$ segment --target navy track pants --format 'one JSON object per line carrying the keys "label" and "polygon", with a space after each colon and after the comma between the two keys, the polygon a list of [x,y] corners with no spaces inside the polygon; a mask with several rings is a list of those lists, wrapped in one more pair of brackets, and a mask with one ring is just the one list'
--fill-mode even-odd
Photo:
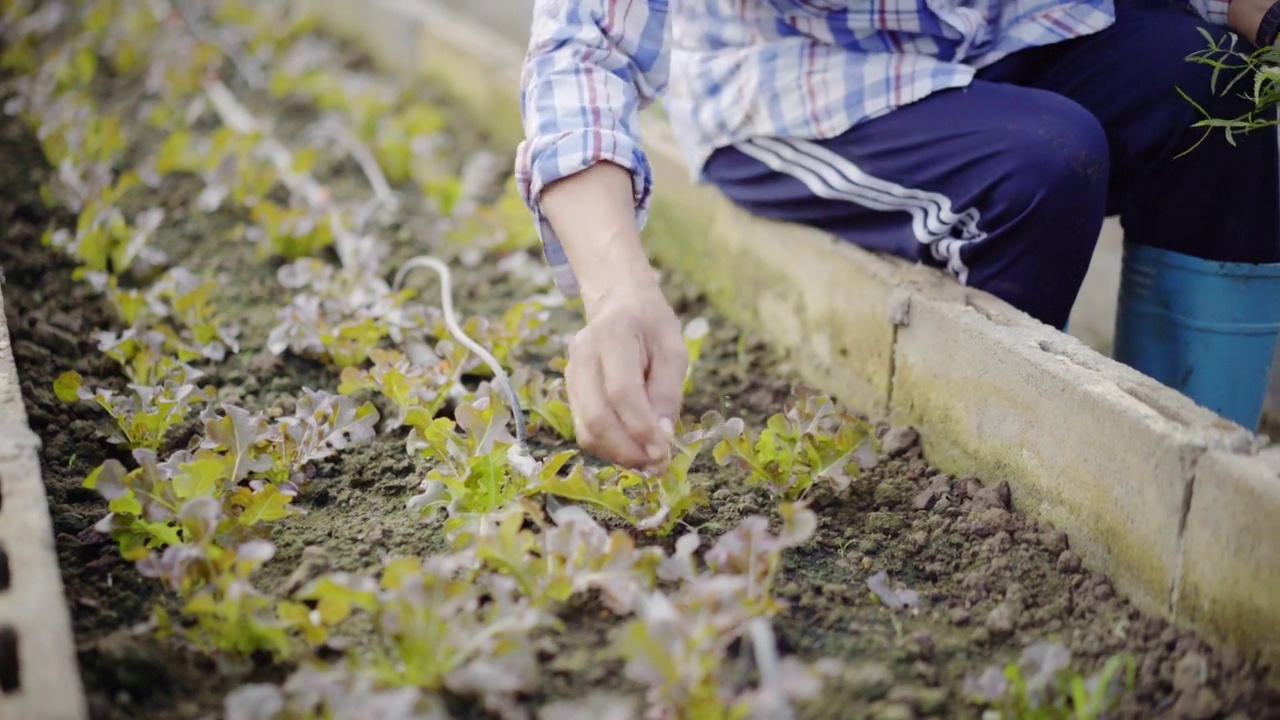
{"label": "navy track pants", "polygon": [[1017,53],[981,70],[970,87],[944,91],[859,125],[839,137],[820,141],[760,138],[716,151],[705,166],[705,177],[732,201],[759,216],[821,228],[865,248],[944,268],[962,283],[988,291],[1047,324],[1064,327],[1089,264],[1105,216],[1119,215],[1128,241],[1218,261],[1260,263],[1280,261],[1280,152],[1274,127],[1237,136],[1234,148],[1217,131],[1189,154],[1176,157],[1200,141],[1205,130],[1191,127],[1201,117],[1179,88],[1215,117],[1237,118],[1253,108],[1236,87],[1228,93],[1210,90],[1210,67],[1187,61],[1187,56],[1208,47],[1200,27],[1217,39],[1227,33],[1171,0],[1116,0],[1117,23],[1094,35]]}

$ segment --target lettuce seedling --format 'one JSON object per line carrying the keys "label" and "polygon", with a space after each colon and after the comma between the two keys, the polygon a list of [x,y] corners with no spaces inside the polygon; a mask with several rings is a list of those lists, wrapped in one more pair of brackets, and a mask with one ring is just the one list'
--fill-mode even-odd
{"label": "lettuce seedling", "polygon": [[304,390],[296,413],[269,424],[263,416],[226,404],[219,413],[209,409],[202,414],[206,434],[195,451],[181,450],[161,464],[153,451],[137,450],[133,454],[139,468],[129,471],[112,459],[94,471],[84,483],[108,500],[110,513],[94,527],[118,540],[123,557],[137,562],[141,574],[162,580],[169,588],[188,598],[182,614],[195,624],[179,630],[161,613],[157,613],[163,632],[180,631],[202,647],[245,653],[264,649],[281,657],[289,651],[289,633],[297,632],[312,640],[315,632],[308,613],[299,614],[283,604],[272,618],[273,601],[252,587],[247,576],[270,557],[270,546],[257,541],[263,525],[286,517],[304,464],[371,437],[377,416],[370,404],[356,408],[347,397]]}
{"label": "lettuce seedling", "polygon": [[318,30],[318,20],[314,14],[299,9],[291,3],[272,4],[242,0],[224,0],[213,5],[210,20],[220,26],[241,28],[243,32],[244,51],[251,56],[273,56],[301,38]]}
{"label": "lettuce seedling", "polygon": [[222,361],[228,352],[238,352],[239,327],[225,322],[213,302],[213,297],[220,289],[218,283],[211,279],[202,280],[181,267],[171,269],[147,291],[148,307],[155,308],[161,319],[167,320],[178,327],[159,327],[167,332],[170,347],[181,360],[189,361],[201,358],[216,361]]}
{"label": "lettuce seedling", "polygon": [[[539,246],[535,224],[528,222],[528,212],[519,194],[515,181],[511,179],[506,184],[502,193],[494,202],[484,204],[477,208],[445,235],[448,240],[471,251],[481,252],[490,257],[531,250]],[[447,203],[446,215],[452,214],[453,208],[463,196],[463,187],[456,179],[453,184],[443,186],[453,192],[441,199],[442,205]],[[441,189],[434,189],[437,195],[441,194]],[[437,180],[436,187],[441,185]]]}
{"label": "lettuce seedling", "polygon": [[349,446],[369,441],[374,437],[379,414],[371,401],[358,406],[349,397],[324,391],[315,391],[304,387],[295,414],[277,418],[262,436],[267,444],[272,462],[270,469],[263,471],[262,476],[278,486],[292,482],[301,483],[300,473],[304,466],[313,461],[327,458]]}
{"label": "lettuce seedling", "polygon": [[202,280],[183,268],[176,267],[169,270],[146,289],[120,288],[118,278],[104,273],[92,273],[87,278],[96,289],[105,294],[128,329],[121,335],[99,332],[100,348],[126,367],[134,353],[145,350],[139,341],[145,341],[147,351],[171,356],[179,362],[189,362],[199,359],[218,361],[224,360],[228,352],[238,352],[239,327],[225,321],[212,300],[219,287],[213,279]]}
{"label": "lettuce seedling", "polygon": [[283,207],[268,200],[262,200],[254,205],[251,211],[252,220],[258,224],[265,255],[279,256],[291,261],[305,257],[315,256],[334,244],[335,238],[329,214],[299,205]]}
{"label": "lettuce seedling", "polygon": [[510,454],[516,440],[507,428],[512,416],[494,388],[486,383],[478,389],[476,399],[459,405],[455,411],[456,422],[447,418],[433,418],[416,409],[409,412],[405,423],[413,427],[407,439],[408,452],[417,453],[437,463],[420,485],[421,493],[410,499],[409,508],[425,511],[446,508],[450,518],[444,529],[453,534],[478,518],[484,518],[527,496],[541,484],[553,481],[559,471],[576,455],[576,451],[565,451],[536,466],[530,476],[511,463]]}
{"label": "lettuce seedling", "polygon": [[349,666],[325,667],[309,663],[296,669],[281,686],[268,683],[249,683],[229,693],[224,702],[225,720],[266,720],[278,718],[304,718],[311,719],[332,718],[403,720],[450,720],[451,716],[442,697],[414,687],[385,687],[372,673],[359,669],[353,662]]}
{"label": "lettuce seedling", "polygon": [[198,175],[206,185],[196,199],[196,208],[203,212],[215,212],[229,198],[239,206],[252,209],[259,205],[281,179],[273,164],[257,152],[263,138],[259,132],[240,132],[233,128],[222,126],[206,137],[194,137],[188,129],[177,129],[171,133],[161,147],[155,159],[155,171],[161,175],[176,173],[189,173]]}
{"label": "lettuce seedling", "polygon": [[783,606],[772,595],[772,583],[783,551],[810,540],[818,522],[812,512],[801,506],[783,505],[784,526],[778,535],[770,534],[765,518],[752,516],[719,540],[706,554],[707,570],[697,571],[693,557],[699,543],[696,533],[685,534],[677,543],[676,553],[661,564],[658,577],[680,582],[674,593],[650,592],[641,596],[636,606],[637,617],[619,629],[613,641],[626,660],[626,676],[648,686],[647,696],[653,716],[688,718],[692,720],[744,720],[752,716],[755,694],[747,689],[735,689],[724,682],[723,671],[729,658],[729,648],[745,634],[754,619],[770,617]]}
{"label": "lettuce seedling", "polygon": [[339,368],[349,368],[365,362],[371,354],[390,333],[387,327],[377,318],[366,317],[361,319],[344,322],[320,329],[320,340],[331,361]]}
{"label": "lettuce seedling", "polygon": [[[161,463],[153,450],[137,449],[132,454],[138,468],[128,472],[117,460],[108,460],[85,479],[84,486],[98,491],[108,503],[109,514],[99,522],[98,529],[118,540],[124,558],[139,562],[151,550],[183,545],[167,562],[194,560],[196,546],[237,543],[252,536],[258,524],[282,518],[293,493],[259,481],[245,485],[239,484],[252,474],[270,469],[269,449],[254,446],[260,441],[251,436],[258,417],[228,405],[222,417],[208,411],[204,415],[206,429],[212,433],[197,451],[181,450]],[[175,590],[188,591],[195,579],[181,574],[165,576]]]}
{"label": "lettuce seedling", "polygon": [[[275,548],[271,542],[258,540],[210,553],[207,558],[210,580],[191,595],[182,608],[182,615],[192,623],[180,629],[181,634],[204,651],[221,651],[243,656],[262,651],[268,652],[278,659],[289,657],[292,649],[289,636],[289,625],[275,615],[273,598],[254,587],[249,577],[274,556]],[[164,612],[156,612],[160,637],[178,630]]]}
{"label": "lettuce seedling", "polygon": [[193,382],[202,375],[188,366],[178,365],[156,385],[130,384],[128,394],[118,394],[106,388],[91,390],[83,386],[83,378],[75,371],[65,372],[54,381],[55,395],[65,402],[83,401],[96,403],[110,414],[116,422],[116,428],[106,433],[107,441],[128,448],[160,449],[171,429],[186,420],[196,405],[210,400],[215,396],[212,389],[200,389]]}
{"label": "lettuce seedling", "polygon": [[567,505],[552,512],[554,524],[537,532],[525,527],[526,519],[537,518],[528,507],[512,504],[479,526],[470,549],[488,567],[513,579],[520,591],[536,607],[550,611],[576,594],[599,591],[606,607],[620,615],[629,614],[640,594],[652,589],[663,554],[660,548],[638,548],[628,534],[620,530],[609,533],[579,506]]}
{"label": "lettuce seedling", "polygon": [[403,426],[410,411],[418,412],[420,418],[434,418],[448,401],[450,390],[457,381],[457,376],[449,373],[444,363],[432,365],[415,365],[400,351],[375,348],[369,354],[373,364],[368,370],[349,366],[343,369],[338,392],[349,396],[362,391],[376,391],[394,403],[396,413],[388,417],[384,423],[384,431],[389,432]]}
{"label": "lettuce seedling", "polygon": [[78,279],[84,279],[89,273],[125,273],[135,266],[145,274],[165,261],[164,255],[148,245],[165,217],[162,209],[154,208],[139,212],[131,223],[115,203],[139,182],[137,174],[130,171],[123,174],[111,185],[102,189],[101,194],[86,196],[74,232],[67,229],[50,229],[43,237],[44,244],[60,249],[76,260],[80,265],[73,274]]}
{"label": "lettuce seedling", "polygon": [[713,437],[706,431],[697,427],[686,429],[681,420],[675,427],[675,451],[663,472],[658,474],[641,473],[616,466],[593,468],[578,463],[567,475],[546,476],[533,483],[529,490],[595,506],[607,511],[640,530],[667,536],[693,509],[708,503],[705,491],[694,485],[688,471],[704,444]]}
{"label": "lettuce seedling", "polygon": [[705,317],[699,317],[692,320],[685,325],[682,333],[688,356],[688,365],[685,380],[683,386],[683,393],[687,394],[692,391],[693,381],[693,374],[700,359],[703,345],[710,331],[710,325]]}
{"label": "lettuce seedling", "polygon": [[[183,128],[172,131],[160,145],[154,160],[154,170],[161,175],[168,175],[172,173],[199,173],[219,164],[221,159],[207,154],[213,141],[208,138],[197,138],[190,129]],[[229,129],[222,129],[221,132],[231,137]]]}
{"label": "lettuce seedling", "polygon": [[708,581],[727,582],[730,577],[740,586],[742,605],[756,615],[771,616],[784,608],[771,594],[783,551],[804,545],[812,538],[817,528],[817,516],[801,503],[783,503],[778,508],[784,524],[777,535],[770,533],[768,519],[755,515],[746,517],[731,531],[722,535],[705,554],[704,560],[707,570],[699,574],[693,563],[693,554],[701,543],[696,531],[686,534],[678,540],[675,553],[661,568],[662,579],[693,583]]}
{"label": "lettuce seedling", "polygon": [[[379,414],[370,402],[357,407],[345,396],[304,388],[295,413],[268,423],[261,414],[252,414],[236,406],[223,405],[221,415],[210,408],[200,415],[206,433],[195,455],[183,450],[158,466],[154,461],[154,450],[134,451],[147,484],[144,497],[162,500],[174,492],[179,494],[158,506],[171,514],[177,510],[177,500],[206,495],[227,502],[226,515],[245,528],[285,517],[287,504],[302,481],[302,470],[308,463],[325,458],[349,446],[371,440]],[[182,494],[183,482],[205,490],[189,497]],[[132,514],[167,520],[169,515],[142,512],[143,507]],[[66,392],[69,382],[60,390]]]}
{"label": "lettuce seedling", "polygon": [[558,435],[566,441],[573,441],[575,437],[574,421],[568,402],[567,387],[563,376],[550,377],[521,363],[514,371],[511,377],[512,383],[523,406],[530,410],[531,433],[544,426],[551,428]]}
{"label": "lettuce seedling", "polygon": [[[119,333],[106,331],[95,333],[94,337],[98,342],[98,350],[119,364],[125,376],[130,382],[144,386],[157,386],[167,377],[182,375],[193,379],[200,376],[200,371],[177,359],[166,347],[166,336],[157,330],[142,330],[140,326],[132,326]],[[64,383],[63,387],[70,393],[70,387]]]}
{"label": "lettuce seedling", "polygon": [[384,339],[402,340],[406,332],[421,328],[425,312],[421,307],[408,303],[413,293],[406,291],[396,292],[375,272],[381,250],[375,247],[373,256],[361,258],[367,265],[335,267],[315,258],[304,258],[282,267],[278,274],[281,284],[290,289],[301,289],[278,314],[278,323],[268,336],[268,349],[277,355],[289,351],[299,355],[326,357],[340,367],[353,367],[365,362]]}
{"label": "lettuce seedling", "polygon": [[1017,662],[989,666],[981,675],[965,677],[963,693],[975,704],[991,707],[1003,717],[1027,718],[1031,720],[1095,720],[1106,716],[1134,686],[1137,667],[1131,656],[1114,655],[1093,675],[1085,677],[1071,667],[1071,654],[1067,647],[1058,641],[1040,641],[1024,648]]}
{"label": "lettuce seedling", "polygon": [[501,575],[477,573],[474,557],[463,554],[426,558],[400,557],[387,562],[376,592],[354,576],[326,576],[303,590],[303,596],[319,600],[338,594],[344,602],[372,608],[374,625],[379,629],[382,642],[375,648],[370,662],[360,662],[381,687],[413,687],[433,694],[448,691],[461,696],[479,696],[487,709],[505,718],[517,718],[515,696],[536,686],[538,668],[529,634],[537,628],[553,626],[554,619],[517,594],[513,580]]}
{"label": "lettuce seedling", "polygon": [[[128,177],[122,186],[114,171],[128,147],[121,119],[99,112],[92,98],[79,90],[46,96],[41,92],[47,88],[33,89],[36,93],[21,95],[28,101],[20,108],[28,113],[27,121],[37,128],[37,136],[51,165],[56,171],[50,184],[41,189],[46,201],[64,205],[74,212],[83,212],[92,201],[99,199],[109,207],[131,183]],[[103,205],[99,205],[94,212],[100,212]]]}
{"label": "lettuce seedling", "polygon": [[657,569],[663,558],[662,549],[654,547],[638,547],[630,535],[621,530],[607,531],[582,508],[567,504],[552,512],[554,527],[544,530],[541,555],[548,563],[548,575],[564,578],[566,588],[573,594],[598,591],[606,608],[619,615],[632,613],[641,594],[652,589],[656,580]]}
{"label": "lettuce seedling", "polygon": [[726,421],[714,415],[704,420],[720,439],[714,450],[715,461],[722,465],[732,463],[749,472],[751,482],[762,482],[774,492],[789,500],[802,498],[814,482],[829,482],[842,491],[860,470],[859,463],[874,459],[874,437],[869,424],[838,408],[832,399],[798,387],[784,411],[769,418],[765,428],[757,433],[748,431],[741,419],[733,418]]}
{"label": "lettuce seedling", "polygon": [[[456,175],[443,175],[439,177],[426,178],[421,184],[424,194],[431,207],[444,217],[452,217],[464,198],[463,193],[464,189],[461,178]],[[453,239],[453,233],[446,233],[446,238]]]}
{"label": "lettuce seedling", "polygon": [[[488,349],[497,361],[505,368],[512,368],[520,354],[528,348],[539,346],[548,340],[550,312],[547,306],[540,298],[535,297],[511,305],[496,322],[481,316],[473,316],[462,323],[462,330],[476,342]],[[492,371],[477,357],[471,356],[465,360],[464,372],[482,377],[492,377]],[[441,340],[451,338],[442,315],[437,315],[428,330],[430,335]]]}
{"label": "lettuce seedling", "polygon": [[89,474],[83,483],[84,487],[95,490],[108,502],[109,513],[95,525],[95,529],[109,535],[118,542],[121,554],[126,560],[139,561],[152,549],[182,544],[181,531],[173,522],[184,500],[179,497],[172,481],[173,465],[160,463],[153,451],[139,449],[132,453],[138,468],[128,472],[118,460],[109,459]]}
{"label": "lettuce seedling", "polygon": [[361,138],[369,145],[383,169],[389,181],[396,184],[412,181],[412,160],[415,156],[414,139],[434,135],[443,131],[447,125],[446,115],[438,108],[421,102],[415,102],[400,110],[382,118],[378,123],[373,135]]}
{"label": "lettuce seedling", "polygon": [[116,73],[123,75],[133,75],[145,67],[149,48],[161,26],[161,19],[153,9],[135,3],[125,2],[121,3],[102,3],[95,9],[106,17],[95,21],[101,23],[103,36],[101,53]]}

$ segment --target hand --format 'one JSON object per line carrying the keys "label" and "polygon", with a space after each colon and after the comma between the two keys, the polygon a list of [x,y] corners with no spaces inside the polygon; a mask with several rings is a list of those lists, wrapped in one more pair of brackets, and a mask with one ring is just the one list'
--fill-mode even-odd
{"label": "hand", "polygon": [[1228,7],[1228,25],[1240,35],[1251,43],[1258,43],[1257,35],[1264,17],[1275,0],[1233,0]]}
{"label": "hand", "polygon": [[584,449],[608,461],[634,469],[660,473],[669,461],[673,424],[680,411],[683,385],[688,366],[688,356],[679,321],[656,283],[651,280],[618,285],[587,302],[587,324],[570,343],[566,379],[570,406],[573,412],[577,442]]}
{"label": "hand", "polygon": [[629,171],[605,161],[550,184],[542,191],[541,206],[558,235],[581,286],[587,324],[570,343],[566,382],[578,442],[583,449],[616,464],[652,472],[664,470],[669,458],[672,427],[679,412],[688,359],[679,321],[658,286],[641,245],[635,214],[634,182]]}

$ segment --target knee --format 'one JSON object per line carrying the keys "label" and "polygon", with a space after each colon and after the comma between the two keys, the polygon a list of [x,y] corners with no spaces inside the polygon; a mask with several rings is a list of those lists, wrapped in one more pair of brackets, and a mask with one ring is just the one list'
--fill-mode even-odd
{"label": "knee", "polygon": [[1080,217],[1082,232],[1105,216],[1106,199],[1111,170],[1107,136],[1098,120],[1080,105],[1064,98],[1053,96],[1041,99],[1039,112],[1023,113],[1028,120],[1018,126],[1003,129],[1002,151],[1006,154],[1005,172],[993,180],[993,190],[998,196],[997,201],[1007,205],[1019,216],[1036,211],[1048,222],[1057,225],[1069,221],[1072,216]]}
{"label": "knee", "polygon": [[1144,52],[1146,73],[1142,87],[1132,89],[1146,96],[1144,104],[1150,110],[1147,120],[1158,124],[1160,119],[1169,124],[1168,133],[1176,135],[1204,117],[1198,107],[1214,119],[1235,119],[1257,109],[1246,91],[1253,86],[1253,77],[1237,77],[1245,68],[1222,70],[1215,65],[1241,66],[1241,60],[1231,56],[1233,46],[1239,45],[1238,53],[1250,53],[1248,46],[1236,42],[1229,31],[1186,13],[1166,13],[1155,18],[1132,40]]}

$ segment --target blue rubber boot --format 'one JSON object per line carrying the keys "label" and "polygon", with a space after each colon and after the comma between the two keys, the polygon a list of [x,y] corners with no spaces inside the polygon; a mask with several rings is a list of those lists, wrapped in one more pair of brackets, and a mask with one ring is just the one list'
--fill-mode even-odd
{"label": "blue rubber boot", "polygon": [[1115,359],[1179,391],[1197,403],[1253,431],[1260,422],[1272,362],[1280,332],[1280,264],[1245,264],[1208,261],[1148,246],[1125,243],[1115,338]]}

